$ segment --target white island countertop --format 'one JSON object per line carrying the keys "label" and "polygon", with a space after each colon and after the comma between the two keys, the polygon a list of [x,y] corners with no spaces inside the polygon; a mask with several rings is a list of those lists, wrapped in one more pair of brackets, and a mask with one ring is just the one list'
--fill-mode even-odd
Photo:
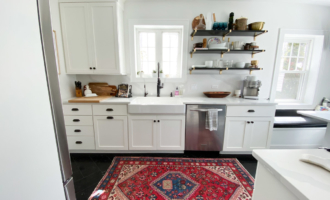
{"label": "white island countertop", "polygon": [[[258,106],[265,105],[276,105],[277,103],[268,100],[262,99],[264,100],[256,100],[237,98],[232,97],[220,98],[195,97],[171,97],[173,98],[177,98],[184,104],[207,104],[226,105],[230,105],[243,106],[254,105]],[[112,97],[104,100],[99,103],[89,103],[92,104],[128,104],[136,98],[142,96],[138,96],[136,97],[128,98],[124,98]],[[85,103],[70,103],[67,101],[74,98],[74,97],[67,100],[63,101],[63,104],[87,104]],[[147,98],[149,97],[144,97]]]}
{"label": "white island countertop", "polygon": [[305,116],[321,120],[329,123],[330,121],[330,112],[328,111],[297,111],[297,113]]}
{"label": "white island countertop", "polygon": [[313,199],[317,200],[322,199],[330,199],[330,172],[318,166],[306,163],[299,160],[302,154],[308,154],[328,159],[330,159],[330,153],[323,149],[306,149],[302,150],[253,150],[253,156],[264,166],[269,170],[271,174],[293,193],[296,196],[301,200],[306,199]]}

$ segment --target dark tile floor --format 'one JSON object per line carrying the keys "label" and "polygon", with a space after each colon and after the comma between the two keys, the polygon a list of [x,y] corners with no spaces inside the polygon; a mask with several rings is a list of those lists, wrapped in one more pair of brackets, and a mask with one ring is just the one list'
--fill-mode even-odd
{"label": "dark tile floor", "polygon": [[144,157],[167,157],[200,158],[237,158],[250,174],[254,177],[256,172],[257,162],[251,155],[221,155],[216,152],[186,152],[183,154],[71,154],[71,158],[73,173],[74,182],[77,200],[87,200],[111,164],[112,160],[115,156],[121,156]]}

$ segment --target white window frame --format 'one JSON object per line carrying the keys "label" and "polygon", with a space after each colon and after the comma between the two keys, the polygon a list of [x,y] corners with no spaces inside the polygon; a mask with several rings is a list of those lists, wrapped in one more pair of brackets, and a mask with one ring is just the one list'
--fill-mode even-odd
{"label": "white window frame", "polygon": [[[319,100],[320,99],[315,98],[315,94],[319,72],[323,48],[324,37],[325,33],[322,31],[304,30],[280,29],[277,47],[277,51],[276,56],[271,89],[270,100],[274,101],[278,103],[277,108],[280,109],[313,109]],[[308,59],[307,68],[310,67],[306,74],[305,74],[302,87],[300,87],[299,98],[296,100],[276,100],[276,89],[278,81],[278,77],[281,72],[280,67],[281,67],[281,63],[283,44],[285,42],[285,38],[296,38],[297,41],[309,40],[311,41]],[[293,71],[290,73],[300,73],[297,71]]]}
{"label": "white window frame", "polygon": [[[180,29],[172,27],[167,27],[149,28],[145,27],[139,28],[141,27],[136,27],[135,43],[136,47],[136,51],[135,55],[139,55],[140,54],[139,41],[140,43],[139,37],[141,32],[147,32],[156,33],[155,42],[156,56],[155,60],[156,64],[155,68],[156,72],[157,70],[158,61],[160,64],[160,69],[162,69],[163,55],[162,57],[163,52],[162,39],[162,34],[170,32],[179,33],[178,48],[178,53],[177,66],[182,66],[182,29]],[[140,56],[136,56],[135,72],[140,71],[141,71],[141,63]],[[182,76],[182,71],[181,69],[178,73],[178,74],[181,79]],[[145,74],[144,78],[152,78],[152,75],[148,76],[148,74]],[[134,74],[131,75],[134,76]],[[138,78],[140,77],[135,77]]]}
{"label": "white window frame", "polygon": [[[281,48],[283,48],[283,44],[284,42],[297,43],[308,43],[309,45],[306,51],[308,53],[305,57],[306,60],[305,65],[302,71],[298,71],[292,70],[293,71],[279,69],[279,73],[277,77],[282,73],[286,74],[293,73],[300,74],[304,76],[300,79],[299,85],[299,88],[297,92],[297,98],[295,99],[276,99],[276,97],[275,96],[275,101],[279,103],[303,103],[304,101],[303,97],[305,94],[305,90],[308,83],[308,78],[310,67],[313,43],[315,38],[311,38],[305,37],[301,39],[300,39],[293,37],[285,37]],[[292,58],[292,49],[288,57]],[[298,54],[297,58],[299,58],[300,48],[298,50]],[[281,55],[282,59],[283,55]],[[287,67],[290,68],[290,66]]]}
{"label": "white window frame", "polygon": [[[182,82],[186,81],[187,77],[187,63],[188,53],[184,53],[188,51],[188,40],[189,32],[188,34],[189,24],[189,20],[146,20],[131,19],[129,22],[129,44],[126,43],[127,49],[130,49],[129,63],[131,82],[156,82],[157,78],[148,77],[146,78],[141,78],[136,76],[138,69],[137,63],[138,64],[136,40],[138,31],[144,28],[157,30],[160,28],[166,28],[165,33],[167,29],[176,30],[180,30],[182,35],[181,40],[181,48],[180,55],[181,59],[177,59],[181,62],[178,66],[181,66],[181,71],[180,69],[181,77],[179,78],[164,78],[164,82]],[[162,52],[158,52],[159,55],[155,55],[160,58],[159,63],[162,59]],[[155,61],[158,62],[158,60]]]}

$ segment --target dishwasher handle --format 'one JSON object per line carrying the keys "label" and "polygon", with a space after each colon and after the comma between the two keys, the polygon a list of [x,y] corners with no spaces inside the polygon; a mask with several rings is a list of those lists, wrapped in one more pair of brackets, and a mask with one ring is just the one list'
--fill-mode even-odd
{"label": "dishwasher handle", "polygon": [[[189,111],[197,111],[202,112],[206,112],[209,110],[207,109],[192,109]],[[219,112],[223,111],[223,109],[213,109],[216,110]]]}

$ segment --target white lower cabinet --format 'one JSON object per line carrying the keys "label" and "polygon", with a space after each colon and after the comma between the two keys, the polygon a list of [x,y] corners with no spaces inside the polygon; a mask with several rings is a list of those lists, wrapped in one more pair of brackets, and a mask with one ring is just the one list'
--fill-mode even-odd
{"label": "white lower cabinet", "polygon": [[157,150],[184,150],[185,130],[185,116],[170,116],[161,115],[157,116],[157,126],[158,124],[157,131]]}
{"label": "white lower cabinet", "polygon": [[226,117],[224,145],[223,151],[251,151],[254,149],[260,149],[269,148],[270,144],[272,131],[273,127],[273,117]]}
{"label": "white lower cabinet", "polygon": [[128,150],[128,141],[127,120],[127,116],[93,116],[95,137],[96,150]]}
{"label": "white lower cabinet", "polygon": [[171,115],[131,115],[128,117],[129,121],[129,149],[132,150],[184,150],[184,138],[185,116]]}
{"label": "white lower cabinet", "polygon": [[156,116],[152,115],[136,115],[132,116],[132,115],[128,117],[129,121],[129,149],[132,150],[156,150],[156,120]]}

